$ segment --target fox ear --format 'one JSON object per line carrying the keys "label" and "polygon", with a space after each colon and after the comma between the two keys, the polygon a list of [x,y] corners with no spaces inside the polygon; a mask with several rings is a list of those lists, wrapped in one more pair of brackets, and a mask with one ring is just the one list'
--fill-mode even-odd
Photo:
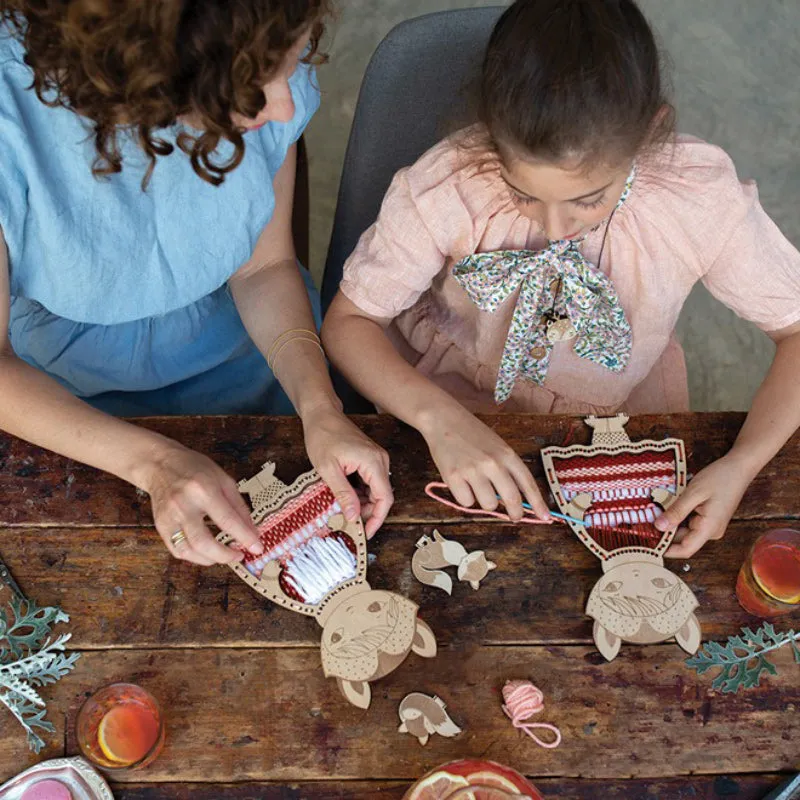
{"label": "fox ear", "polygon": [[695,615],[691,614],[689,618],[675,635],[676,640],[683,649],[690,654],[695,654],[700,645],[701,641],[701,629],[698,621]]}
{"label": "fox ear", "polygon": [[437,646],[435,637],[429,626],[417,617],[415,632],[411,647],[411,650],[422,657],[431,658],[435,656],[437,651]]}
{"label": "fox ear", "polygon": [[368,681],[348,681],[337,677],[337,683],[342,694],[348,701],[359,708],[366,709],[369,707],[371,700],[371,689]]}
{"label": "fox ear", "polygon": [[594,621],[593,634],[594,641],[598,649],[607,661],[612,661],[619,652],[621,645],[621,639],[617,636],[609,631],[598,622]]}

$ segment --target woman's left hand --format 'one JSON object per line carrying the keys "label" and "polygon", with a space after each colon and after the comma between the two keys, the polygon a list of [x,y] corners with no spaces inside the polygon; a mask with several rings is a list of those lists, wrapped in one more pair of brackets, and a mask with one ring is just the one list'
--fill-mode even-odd
{"label": "woman's left hand", "polygon": [[[331,488],[341,507],[346,519],[354,521],[360,514],[365,520],[366,537],[371,538],[383,523],[393,503],[393,494],[389,479],[389,456],[383,449],[370,439],[343,414],[332,406],[325,406],[302,415],[306,449],[310,460],[325,483]],[[356,472],[367,487],[367,501],[362,506],[356,491],[346,478]]]}
{"label": "woman's left hand", "polygon": [[737,508],[745,491],[754,476],[739,457],[731,452],[702,470],[693,478],[679,498],[655,522],[657,529],[664,530],[679,526],[692,514],[685,526],[679,527],[674,541],[664,556],[672,558],[687,558],[692,556],[710,540],[719,540],[724,536],[729,522]]}

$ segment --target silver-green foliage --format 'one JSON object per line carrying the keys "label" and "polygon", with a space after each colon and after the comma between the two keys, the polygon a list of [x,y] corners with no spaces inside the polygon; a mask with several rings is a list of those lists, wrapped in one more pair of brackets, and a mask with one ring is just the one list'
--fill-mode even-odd
{"label": "silver-green foliage", "polygon": [[52,625],[69,621],[69,616],[56,607],[38,607],[31,601],[15,597],[10,602],[11,615],[6,608],[0,608],[0,700],[26,729],[29,745],[37,754],[46,744],[33,728],[54,733],[55,727],[45,719],[46,706],[37,688],[54,683],[72,670],[80,654],[65,652],[65,647],[72,634],[61,635],[51,641],[50,637]]}
{"label": "silver-green foliage", "polygon": [[742,689],[758,686],[761,676],[765,672],[772,675],[777,674],[777,669],[766,657],[768,653],[790,644],[793,650],[795,661],[800,664],[800,649],[797,644],[800,639],[800,634],[793,631],[776,632],[772,624],[765,623],[755,631],[746,627],[741,629],[741,635],[730,636],[725,644],[710,641],[693,656],[686,660],[686,665],[701,674],[710,669],[717,668],[721,670],[713,680],[712,687],[726,693],[735,693]]}

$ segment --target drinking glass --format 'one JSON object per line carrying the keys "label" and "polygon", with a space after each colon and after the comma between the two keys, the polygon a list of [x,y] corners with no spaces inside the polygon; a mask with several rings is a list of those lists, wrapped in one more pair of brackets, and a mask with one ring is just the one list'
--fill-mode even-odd
{"label": "drinking glass", "polygon": [[106,770],[139,769],[153,762],[163,747],[165,731],[161,710],[156,700],[144,688],[128,683],[117,683],[102,688],[89,697],[79,711],[76,724],[78,744],[84,756],[97,766]]}
{"label": "drinking glass", "polygon": [[480,784],[462,788],[447,796],[447,800],[532,800],[531,795],[524,795],[517,793],[510,793],[505,790],[489,786],[481,786]]}
{"label": "drinking glass", "polygon": [[736,595],[740,605],[749,613],[760,618],[771,618],[800,609],[800,531],[789,529],[775,529],[764,534],[756,540],[740,570],[736,586]]}

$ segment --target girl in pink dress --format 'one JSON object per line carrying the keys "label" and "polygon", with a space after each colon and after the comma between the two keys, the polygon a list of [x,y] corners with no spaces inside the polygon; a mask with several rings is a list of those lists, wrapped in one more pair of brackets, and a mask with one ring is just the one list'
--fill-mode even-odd
{"label": "girl in pink dress", "polygon": [[777,343],[776,357],[732,451],[697,475],[659,525],[685,524],[669,554],[684,558],[723,533],[748,484],[800,425],[800,255],[760,207],[755,184],[740,181],[729,157],[716,146],[673,132],[674,114],[662,88],[658,53],[651,29],[633,0],[517,0],[499,19],[483,61],[478,124],[443,140],[393,179],[376,223],[366,231],[345,267],[343,282],[324,324],[323,335],[329,357],[362,394],[423,433],[444,480],[460,504],[496,509],[499,495],[513,519],[521,516],[524,497],[544,519],[549,513],[525,464],[475,413],[493,411],[553,413],[662,413],[688,410],[687,370],[674,330],[683,302],[698,279],[726,305],[767,332]]}

